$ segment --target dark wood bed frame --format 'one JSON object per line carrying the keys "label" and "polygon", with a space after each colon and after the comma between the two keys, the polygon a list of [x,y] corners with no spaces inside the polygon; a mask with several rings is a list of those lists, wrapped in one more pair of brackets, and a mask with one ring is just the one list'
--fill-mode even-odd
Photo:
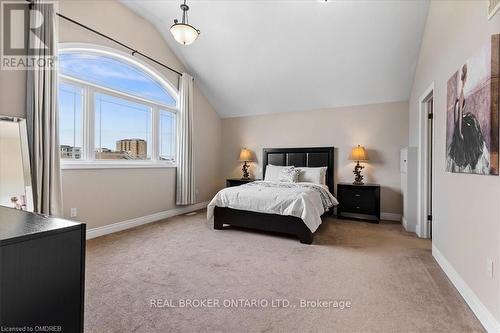
{"label": "dark wood bed frame", "polygon": [[[313,234],[305,224],[302,219],[292,216],[285,216],[274,214],[261,213],[220,207],[215,207],[214,216],[214,229],[221,230],[225,224],[240,227],[271,232],[275,232],[294,235],[298,237],[301,243],[310,244],[313,242]],[[293,165],[297,167],[327,167],[326,180],[326,184],[333,195],[334,191],[334,147],[317,147],[313,148],[264,148],[262,157],[263,173],[264,177],[267,164],[282,166],[286,166]]]}

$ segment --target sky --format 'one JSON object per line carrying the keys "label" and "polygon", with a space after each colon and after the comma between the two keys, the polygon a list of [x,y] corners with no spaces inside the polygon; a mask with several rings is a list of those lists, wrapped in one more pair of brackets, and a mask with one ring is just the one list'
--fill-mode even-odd
{"label": "sky", "polygon": [[[127,93],[164,104],[175,106],[175,101],[160,84],[139,69],[130,65],[111,58],[98,55],[86,54],[62,53],[59,58],[59,73]],[[151,115],[149,107],[102,93],[95,93],[95,142],[96,148],[108,148],[114,150],[116,146],[116,141],[127,138],[138,138],[146,140],[148,144],[148,156],[151,152]],[[59,113],[60,143],[72,146],[82,147],[83,127],[83,94],[80,88],[66,83],[59,83]],[[160,132],[161,136],[160,149],[160,155],[170,156],[173,152],[172,139],[175,129],[175,118],[170,112],[160,112]]]}

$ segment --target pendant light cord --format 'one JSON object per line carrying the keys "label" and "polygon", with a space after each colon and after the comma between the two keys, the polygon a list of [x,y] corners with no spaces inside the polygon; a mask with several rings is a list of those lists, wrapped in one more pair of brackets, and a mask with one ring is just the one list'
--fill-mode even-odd
{"label": "pendant light cord", "polygon": [[181,10],[183,11],[182,18],[182,23],[185,24],[189,24],[188,21],[188,17],[187,12],[189,9],[188,5],[186,4],[186,0],[184,0],[183,4],[181,6]]}

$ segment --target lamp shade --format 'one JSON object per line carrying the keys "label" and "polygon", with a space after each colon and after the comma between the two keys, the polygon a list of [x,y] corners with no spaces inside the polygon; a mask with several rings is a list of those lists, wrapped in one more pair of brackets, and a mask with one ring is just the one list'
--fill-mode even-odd
{"label": "lamp shade", "polygon": [[240,153],[239,160],[242,161],[252,161],[252,156],[251,151],[243,147]]}
{"label": "lamp shade", "polygon": [[368,156],[364,147],[359,145],[351,150],[350,160],[357,161],[366,161],[368,160]]}
{"label": "lamp shade", "polygon": [[177,23],[173,25],[172,25],[170,29],[171,32],[175,40],[179,43],[183,45],[187,45],[191,44],[197,39],[199,35],[199,31],[192,26],[188,24],[181,23]]}

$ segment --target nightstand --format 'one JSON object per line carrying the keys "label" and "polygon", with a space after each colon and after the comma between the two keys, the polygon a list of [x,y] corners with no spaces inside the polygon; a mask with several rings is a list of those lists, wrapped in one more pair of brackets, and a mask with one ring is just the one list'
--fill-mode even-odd
{"label": "nightstand", "polygon": [[246,180],[238,178],[236,179],[227,179],[226,182],[226,187],[229,187],[238,186],[252,182],[258,179],[250,179]]}
{"label": "nightstand", "polygon": [[337,186],[337,198],[339,202],[339,206],[337,208],[337,217],[342,218],[359,219],[366,220],[377,223],[380,221],[380,185],[374,184],[355,185],[351,183],[339,183]]}

